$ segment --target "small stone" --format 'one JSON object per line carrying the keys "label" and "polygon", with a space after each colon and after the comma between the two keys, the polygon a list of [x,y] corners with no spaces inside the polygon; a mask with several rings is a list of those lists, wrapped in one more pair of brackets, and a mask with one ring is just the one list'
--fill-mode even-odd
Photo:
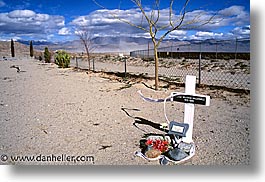
{"label": "small stone", "polygon": [[151,158],[155,158],[161,155],[161,151],[153,149],[148,150],[145,154],[147,156],[145,157]]}

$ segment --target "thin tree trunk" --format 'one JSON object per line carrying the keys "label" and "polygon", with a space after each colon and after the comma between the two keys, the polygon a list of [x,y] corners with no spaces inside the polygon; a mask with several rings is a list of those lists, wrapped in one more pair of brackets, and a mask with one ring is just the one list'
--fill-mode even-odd
{"label": "thin tree trunk", "polygon": [[88,65],[88,69],[90,72],[90,63],[89,52],[87,46],[85,46],[86,48],[87,57]]}
{"label": "thin tree trunk", "polygon": [[158,85],[159,81],[158,74],[158,66],[159,62],[158,55],[157,50],[158,52],[157,48],[158,50],[158,46],[155,39],[156,38],[152,39],[152,41],[154,45],[154,53],[155,67],[155,90],[158,90]]}
{"label": "thin tree trunk", "polygon": [[87,59],[88,62],[88,66],[89,68],[88,68],[90,72],[90,62],[89,55],[89,53]]}
{"label": "thin tree trunk", "polygon": [[[143,32],[149,33],[151,38],[154,45],[154,49],[155,71],[155,88],[157,91],[159,82],[158,73],[158,48],[163,39],[168,36],[171,32],[182,29],[182,28],[187,29],[195,29],[196,27],[200,27],[210,23],[217,23],[220,21],[213,21],[214,17],[218,14],[218,11],[206,20],[202,20],[202,13],[196,15],[189,20],[185,21],[184,20],[188,12],[192,12],[187,10],[188,6],[190,0],[185,0],[182,5],[183,5],[178,15],[173,8],[175,2],[174,0],[170,0],[169,5],[168,11],[169,15],[169,22],[164,25],[159,25],[161,20],[162,22],[161,13],[160,0],[154,0],[153,8],[151,10],[144,8],[141,0],[131,0],[140,10],[142,14],[142,19],[145,18],[149,26],[150,27],[146,27],[141,25],[135,24],[126,19],[123,18],[114,13],[110,13],[114,18],[131,26],[139,29],[145,31]],[[92,0],[95,4],[104,9],[106,9],[105,7],[97,2],[97,0]],[[157,32],[161,32],[163,34],[159,35],[161,34]]]}
{"label": "thin tree trunk", "polygon": [[159,62],[158,58],[157,47],[154,48],[155,62],[155,90],[158,90],[159,79],[158,76],[158,66]]}

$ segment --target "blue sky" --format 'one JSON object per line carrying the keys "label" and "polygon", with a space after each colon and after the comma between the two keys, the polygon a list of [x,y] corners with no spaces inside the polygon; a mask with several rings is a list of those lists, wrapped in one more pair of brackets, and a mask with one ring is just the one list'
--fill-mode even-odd
{"label": "blue sky", "polygon": [[[147,32],[128,25],[119,21],[112,16],[114,15],[138,25],[145,27],[147,26],[139,10],[130,0],[97,0],[100,4],[108,9],[103,9],[94,3],[93,0],[0,0],[0,40],[8,40],[13,39],[54,41],[54,42],[78,39],[76,35],[78,31],[85,28],[89,30],[93,36],[105,37],[110,36],[150,37]],[[244,38],[250,37],[250,4],[249,0],[220,0],[216,1],[210,0],[190,0],[187,9],[187,13],[184,22],[189,22],[196,19],[200,22],[204,22],[214,15],[214,19],[211,23],[204,26],[197,26],[196,21],[193,26],[185,26],[171,33],[167,38],[190,39],[195,39],[199,40],[211,38],[221,39]],[[169,0],[160,0],[160,20],[158,23],[159,27],[165,26],[168,21],[169,10],[168,12]],[[179,17],[179,13],[185,0],[176,0],[174,4],[174,14],[171,16],[176,19]],[[153,0],[142,0],[144,8],[149,16],[153,5]],[[158,37],[166,31],[166,28],[158,33]]]}

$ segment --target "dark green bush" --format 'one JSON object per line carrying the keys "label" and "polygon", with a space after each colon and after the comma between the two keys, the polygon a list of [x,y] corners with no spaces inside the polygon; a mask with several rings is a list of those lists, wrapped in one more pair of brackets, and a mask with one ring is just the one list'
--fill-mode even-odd
{"label": "dark green bush", "polygon": [[11,53],[12,57],[15,57],[15,55],[14,42],[12,38],[11,41]]}
{"label": "dark green bush", "polygon": [[33,44],[31,40],[30,43],[30,57],[33,57],[34,52],[33,48]]}
{"label": "dark green bush", "polygon": [[51,61],[51,54],[48,49],[48,47],[45,47],[44,53],[44,57],[45,63],[50,63]]}
{"label": "dark green bush", "polygon": [[55,57],[55,65],[56,63],[59,67],[64,68],[68,68],[70,63],[70,55],[66,52],[62,50],[63,51],[58,51]]}

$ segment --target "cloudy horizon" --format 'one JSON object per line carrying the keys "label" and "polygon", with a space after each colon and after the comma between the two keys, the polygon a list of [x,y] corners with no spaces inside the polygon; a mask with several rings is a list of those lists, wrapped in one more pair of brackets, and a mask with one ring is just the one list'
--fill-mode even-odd
{"label": "cloudy horizon", "polygon": [[[139,25],[148,29],[148,25],[139,9],[134,7],[127,7],[124,9],[101,9],[98,7],[91,10],[87,13],[79,14],[76,12],[72,14],[56,11],[50,12],[42,10],[43,4],[33,4],[33,0],[25,0],[15,6],[12,1],[0,0],[0,40],[10,40],[11,38],[17,40],[40,40],[56,42],[79,39],[76,35],[77,30],[85,28],[89,30],[94,37],[117,37],[121,36],[150,38],[149,33],[137,28],[122,22],[116,18],[114,16],[138,26]],[[234,0],[235,3],[217,10],[209,9],[196,9],[187,11],[182,27],[179,29],[170,33],[166,38],[169,39],[190,40],[223,39],[250,38],[250,11],[243,4],[239,5]],[[161,27],[165,27],[169,19],[169,8],[160,9],[160,19],[157,24]],[[174,12],[172,18],[178,20],[180,17],[179,12]],[[158,39],[169,28],[165,28],[157,34]],[[146,15],[150,15],[152,11],[146,7]],[[211,19],[211,22],[201,26],[199,25]],[[192,25],[188,24],[193,21]],[[64,5],[60,4],[61,8]],[[91,0],[89,3],[92,4]]]}

